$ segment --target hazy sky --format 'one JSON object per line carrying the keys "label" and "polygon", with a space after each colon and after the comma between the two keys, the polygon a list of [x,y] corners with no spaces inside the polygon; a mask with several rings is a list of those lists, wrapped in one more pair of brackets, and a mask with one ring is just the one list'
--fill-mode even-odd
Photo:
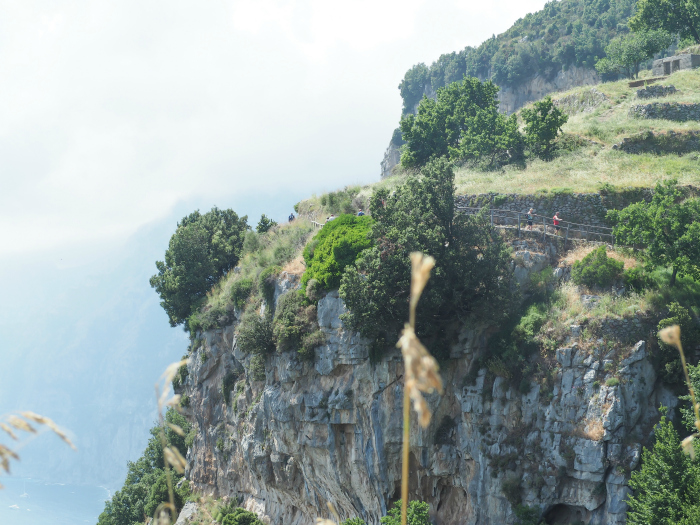
{"label": "hazy sky", "polygon": [[241,215],[267,209],[281,218],[300,197],[352,183],[377,181],[382,155],[400,115],[401,102],[397,86],[408,68],[421,61],[429,64],[441,54],[476,44],[510,26],[518,18],[545,5],[543,0],[441,1],[406,0],[300,1],[114,1],[0,0],[0,257],[128,236],[145,224],[169,216],[177,205],[234,207]]}

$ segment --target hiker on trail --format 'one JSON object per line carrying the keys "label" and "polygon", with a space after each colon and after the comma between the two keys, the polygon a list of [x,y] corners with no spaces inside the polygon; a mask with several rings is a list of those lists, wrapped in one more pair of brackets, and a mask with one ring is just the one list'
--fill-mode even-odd
{"label": "hiker on trail", "polygon": [[328,217],[326,222],[328,222],[334,220],[336,218],[334,214],[330,214],[332,215]]}
{"label": "hiker on trail", "polygon": [[527,229],[531,231],[532,231],[532,229],[534,217],[535,210],[531,207],[527,214]]}
{"label": "hiker on trail", "polygon": [[288,218],[289,223],[290,222],[294,221],[295,217],[293,213],[292,212]]}
{"label": "hiker on trail", "polygon": [[358,211],[357,216],[364,216],[365,214],[362,209],[358,209],[360,210]]}
{"label": "hiker on trail", "polygon": [[558,212],[555,212],[555,213],[552,220],[553,220],[553,224],[555,229],[555,233],[558,235],[561,228],[559,224],[560,224],[560,220],[561,220],[558,215]]}

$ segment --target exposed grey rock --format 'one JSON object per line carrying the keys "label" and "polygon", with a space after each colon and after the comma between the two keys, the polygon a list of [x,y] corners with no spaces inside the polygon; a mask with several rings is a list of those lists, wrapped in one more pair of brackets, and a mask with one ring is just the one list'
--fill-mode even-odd
{"label": "exposed grey rock", "polygon": [[[293,351],[268,357],[266,383],[248,381],[243,373],[247,357],[238,352],[233,327],[204,333],[205,363],[195,354],[186,384],[198,437],[188,454],[188,477],[203,492],[241,498],[243,506],[258,513],[270,523],[297,525],[312,523],[327,501],[332,501],[343,519],[359,515],[368,523],[377,523],[396,496],[401,473],[401,424],[403,364],[396,349],[376,363],[369,363],[369,342],[346,329],[339,317],[346,309],[335,291],[320,300],[316,315],[327,342],[317,350],[313,362],[300,361]],[[501,377],[488,376],[484,368],[471,377],[468,372],[484,348],[484,333],[464,329],[452,352],[453,358],[442,368],[445,394],[426,397],[434,416],[430,427],[424,431],[413,424],[411,448],[415,496],[429,502],[435,525],[491,525],[515,522],[513,510],[503,494],[503,482],[513,477],[521,481],[522,502],[545,511],[557,506],[567,515],[597,525],[625,522],[628,471],[638,466],[640,447],[637,441],[656,415],[659,400],[673,398],[657,384],[643,341],[618,353],[575,343],[556,351],[553,391],[543,391],[541,385],[533,382],[527,391]],[[224,406],[220,386],[224,376],[232,369],[241,373],[230,400]],[[604,385],[614,371],[621,380],[617,386]],[[619,370],[605,371],[604,360],[619,363]],[[514,457],[498,467],[499,459]]]}
{"label": "exposed grey rock", "polygon": [[197,503],[193,502],[187,502],[183,507],[179,515],[175,525],[185,525],[190,523],[191,519],[196,513],[198,509]]}

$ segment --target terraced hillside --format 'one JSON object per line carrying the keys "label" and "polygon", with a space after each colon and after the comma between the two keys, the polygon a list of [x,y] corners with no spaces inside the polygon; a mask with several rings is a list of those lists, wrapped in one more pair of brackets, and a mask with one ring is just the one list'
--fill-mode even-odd
{"label": "terraced hillside", "polygon": [[600,84],[594,87],[581,87],[553,96],[559,106],[569,114],[569,120],[564,126],[557,157],[551,161],[531,160],[523,167],[510,166],[501,171],[487,172],[461,168],[457,174],[458,193],[472,194],[489,192],[508,193],[533,193],[543,190],[556,191],[595,192],[604,184],[626,187],[650,187],[660,180],[676,177],[680,183],[697,185],[700,180],[699,120],[678,121],[656,118],[643,118],[631,112],[636,106],[659,105],[681,106],[681,113],[687,113],[691,104],[700,104],[700,70],[678,72],[650,86],[675,86],[676,92],[666,96],[650,98],[639,98],[637,92],[640,88],[630,88],[627,80]]}

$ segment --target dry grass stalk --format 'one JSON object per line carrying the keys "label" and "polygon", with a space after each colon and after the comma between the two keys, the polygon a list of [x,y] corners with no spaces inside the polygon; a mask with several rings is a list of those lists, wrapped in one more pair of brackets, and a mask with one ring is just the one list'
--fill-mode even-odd
{"label": "dry grass stalk", "polygon": [[585,437],[594,441],[601,441],[604,436],[605,432],[602,420],[597,420],[586,419],[584,422],[585,426],[584,429]]}
{"label": "dry grass stalk", "polygon": [[442,381],[438,372],[439,368],[436,361],[422,344],[415,333],[415,311],[421,295],[430,277],[430,273],[435,264],[435,260],[431,257],[417,252],[411,253],[412,273],[409,312],[409,322],[405,326],[397,345],[401,349],[404,360],[405,375],[404,382],[403,417],[403,445],[401,498],[402,496],[401,525],[406,525],[408,497],[409,459],[410,433],[410,405],[411,399],[418,416],[420,425],[424,428],[428,426],[432,415],[422,393],[430,393],[436,390],[442,394]]}
{"label": "dry grass stalk", "polygon": [[[696,400],[695,393],[689,375],[685,357],[681,341],[681,331],[679,325],[674,325],[663,329],[659,332],[659,336],[664,343],[676,347],[679,351],[686,381],[689,391],[695,416],[695,427],[700,431],[700,408]],[[700,432],[696,432],[683,440],[682,445],[683,451],[695,460],[695,455],[694,439],[700,436]]]}
{"label": "dry grass stalk", "polygon": [[[43,426],[55,434],[73,449],[76,450],[75,446],[64,431],[52,420],[30,411],[18,412],[19,415],[11,414],[0,417],[0,429],[14,441],[18,442],[13,449],[0,443],[0,468],[10,475],[10,460],[19,461],[20,457],[17,451],[25,445],[27,440],[37,436],[39,432],[30,422]],[[32,435],[23,442],[20,442],[19,438],[18,431]],[[5,487],[0,483],[0,490]]]}
{"label": "dry grass stalk", "polygon": [[180,427],[166,422],[164,415],[164,409],[171,407],[179,411],[180,395],[172,395],[172,382],[181,367],[189,363],[189,358],[181,361],[172,363],[167,367],[161,378],[163,385],[156,383],[155,388],[158,407],[159,429],[159,436],[163,452],[168,489],[169,501],[161,503],[155,510],[152,525],[171,525],[178,511],[175,504],[172,480],[171,467],[181,474],[185,471],[187,465],[186,461],[177,448],[168,444],[165,432],[167,426],[180,435],[185,435]]}

